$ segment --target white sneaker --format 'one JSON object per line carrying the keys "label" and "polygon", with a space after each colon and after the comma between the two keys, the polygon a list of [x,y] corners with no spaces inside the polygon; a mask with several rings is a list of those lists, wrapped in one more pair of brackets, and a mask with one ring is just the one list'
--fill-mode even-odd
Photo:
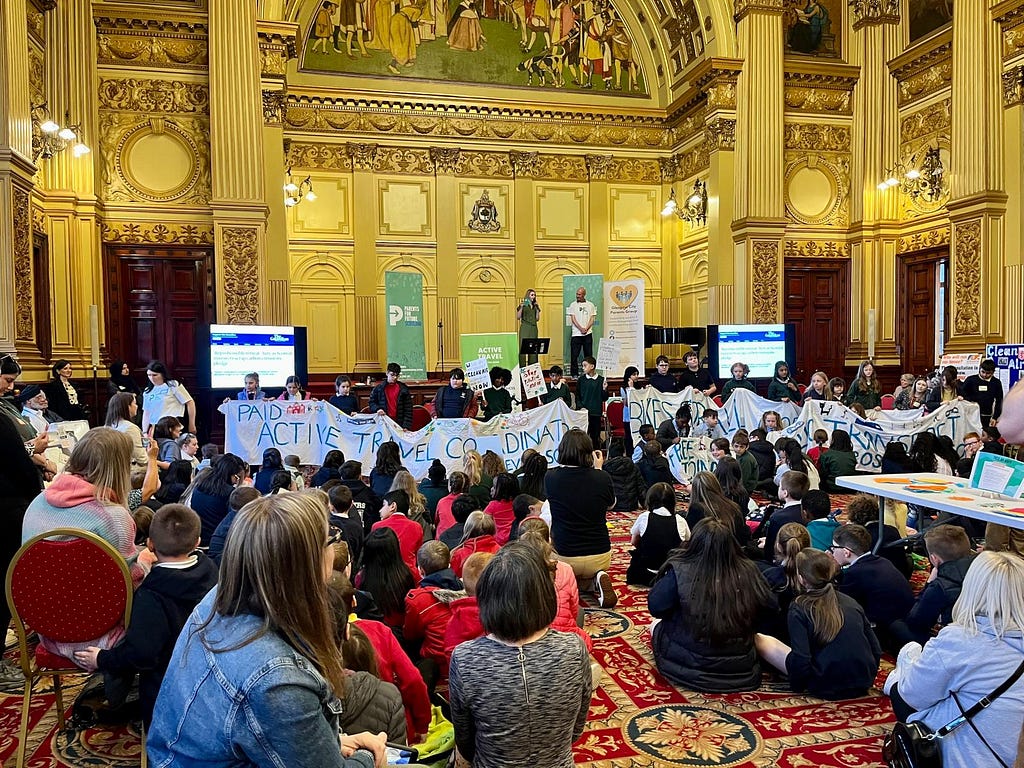
{"label": "white sneaker", "polygon": [[605,608],[614,608],[617,603],[617,595],[615,591],[610,577],[606,571],[599,571],[594,578],[594,586],[600,607]]}

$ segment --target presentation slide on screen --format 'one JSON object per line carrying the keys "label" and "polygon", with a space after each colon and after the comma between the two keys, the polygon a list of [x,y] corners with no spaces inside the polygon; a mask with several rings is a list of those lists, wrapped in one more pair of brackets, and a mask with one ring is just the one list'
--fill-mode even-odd
{"label": "presentation slide on screen", "polygon": [[225,325],[212,325],[210,331],[211,387],[217,389],[243,389],[245,375],[251,372],[259,373],[261,388],[283,388],[287,377],[295,373],[295,332],[293,327]]}
{"label": "presentation slide on screen", "polygon": [[777,361],[786,359],[786,331],[784,323],[770,325],[718,325],[719,370],[717,374],[720,379],[727,379],[731,377],[731,365],[736,362],[743,362],[749,365],[751,378],[765,377],[769,378],[774,376],[774,366]]}

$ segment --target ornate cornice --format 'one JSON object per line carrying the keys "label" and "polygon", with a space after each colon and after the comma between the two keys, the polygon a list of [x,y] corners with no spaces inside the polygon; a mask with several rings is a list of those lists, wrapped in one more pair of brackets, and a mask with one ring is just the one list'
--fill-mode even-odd
{"label": "ornate cornice", "polygon": [[98,92],[98,102],[101,110],[168,114],[207,114],[209,109],[209,89],[207,85],[173,80],[101,77]]}
{"label": "ornate cornice", "polygon": [[715,58],[707,60],[696,67],[690,76],[691,81],[695,87],[707,97],[706,108],[710,111],[721,109],[734,110],[736,107],[737,81],[742,68],[743,61],[738,59]]}
{"label": "ornate cornice", "polygon": [[831,241],[804,241],[786,240],[784,250],[785,258],[850,258],[850,248],[848,243]]}
{"label": "ornate cornice", "polygon": [[265,125],[279,126],[283,124],[284,111],[288,93],[284,90],[272,89],[262,89],[263,120]]}
{"label": "ornate cornice", "polygon": [[852,115],[852,93],[859,79],[860,67],[838,64],[824,65],[814,62],[805,62],[794,60],[786,60],[784,98],[787,111],[792,112],[839,115]]}
{"label": "ornate cornice", "polygon": [[897,253],[905,253],[914,252],[950,244],[950,227],[946,226],[934,229],[902,236],[897,240]]}
{"label": "ornate cornice", "polygon": [[707,141],[709,150],[726,150],[733,151],[735,148],[735,142],[736,120],[724,118],[714,118],[708,122],[706,132]]}
{"label": "ornate cornice", "polygon": [[509,151],[509,159],[515,176],[528,178],[537,175],[539,168],[539,152]]}
{"label": "ornate cornice", "polygon": [[900,0],[850,0],[849,4],[853,18],[853,29],[857,30],[864,26],[886,24],[900,24]]}
{"label": "ornate cornice", "polygon": [[115,222],[103,223],[101,239],[105,243],[207,245],[214,244],[213,226],[207,223],[149,222]]}
{"label": "ornate cornice", "polygon": [[603,181],[608,179],[612,161],[615,158],[611,155],[588,154],[583,157],[590,180],[594,181],[599,180]]}
{"label": "ornate cornice", "polygon": [[675,181],[679,168],[679,159],[676,156],[670,157],[659,158],[659,166],[662,181],[671,183]]}
{"label": "ornate cornice", "polygon": [[1002,57],[1004,62],[1014,58],[1024,51],[1024,2],[1020,0],[1005,0],[992,8],[992,17],[1000,25],[1002,37]]}
{"label": "ornate cornice", "polygon": [[917,46],[890,61],[888,65],[891,74],[899,83],[899,102],[901,106],[908,104],[951,86],[952,78],[952,28],[927,41],[924,46]]}
{"label": "ornate cornice", "polygon": [[1004,107],[1009,107],[1024,104],[1024,65],[1019,65],[1002,73],[1003,103]]}
{"label": "ornate cornice", "polygon": [[935,135],[948,135],[951,128],[951,99],[947,98],[942,101],[919,110],[903,118],[900,124],[900,146],[906,146]]}
{"label": "ornate cornice", "polygon": [[327,98],[304,93],[289,92],[285,126],[293,132],[330,133],[446,138],[464,142],[475,139],[523,144],[559,144],[566,145],[647,148],[668,148],[673,142],[672,131],[666,127],[663,116],[653,111],[625,116],[608,112],[570,111],[487,105],[458,105],[439,102],[412,103],[388,99]]}
{"label": "ornate cornice", "polygon": [[787,122],[784,126],[784,149],[791,150],[830,152],[849,152],[851,145],[851,131],[849,127],[815,123],[791,123]]}
{"label": "ornate cornice", "polygon": [[94,18],[97,29],[98,61],[99,65],[160,67],[179,69],[206,69],[208,65],[207,28],[203,21],[195,19],[144,19],[120,17],[99,16]]}
{"label": "ornate cornice", "polygon": [[265,78],[282,79],[286,76],[288,60],[297,58],[299,28],[297,24],[285,22],[261,21],[257,22],[258,43],[261,61],[261,76]]}
{"label": "ornate cornice", "polygon": [[786,10],[785,0],[735,0],[734,7],[734,21],[739,22],[749,14],[755,12],[775,14],[783,14]]}
{"label": "ornate cornice", "polygon": [[460,158],[461,150],[456,147],[429,147],[429,155],[434,168],[437,173],[451,174],[455,173]]}
{"label": "ornate cornice", "polygon": [[378,152],[378,145],[369,143],[350,143],[345,146],[354,170],[374,170]]}

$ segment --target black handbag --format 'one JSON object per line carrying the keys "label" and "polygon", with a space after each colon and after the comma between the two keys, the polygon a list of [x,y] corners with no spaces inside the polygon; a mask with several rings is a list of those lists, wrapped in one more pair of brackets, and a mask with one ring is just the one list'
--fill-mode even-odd
{"label": "black handbag", "polygon": [[[1024,661],[1022,661],[1013,674],[992,692],[967,710],[963,710],[954,692],[950,692],[962,714],[935,731],[930,731],[919,722],[896,723],[891,733],[886,736],[883,745],[883,757],[890,768],[941,768],[943,764],[941,746],[941,739],[969,721],[1010,688],[1024,673]],[[1001,764],[1005,765],[981,734],[974,728],[977,734]]]}

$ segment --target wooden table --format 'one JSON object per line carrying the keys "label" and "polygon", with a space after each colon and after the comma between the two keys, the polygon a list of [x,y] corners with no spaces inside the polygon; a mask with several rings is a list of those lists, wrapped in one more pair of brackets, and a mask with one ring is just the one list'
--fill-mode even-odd
{"label": "wooden table", "polygon": [[908,473],[903,474],[842,476],[836,479],[836,484],[852,490],[947,512],[951,514],[991,522],[1018,529],[1024,529],[1024,499],[1014,499],[971,487],[967,479],[932,473]]}

